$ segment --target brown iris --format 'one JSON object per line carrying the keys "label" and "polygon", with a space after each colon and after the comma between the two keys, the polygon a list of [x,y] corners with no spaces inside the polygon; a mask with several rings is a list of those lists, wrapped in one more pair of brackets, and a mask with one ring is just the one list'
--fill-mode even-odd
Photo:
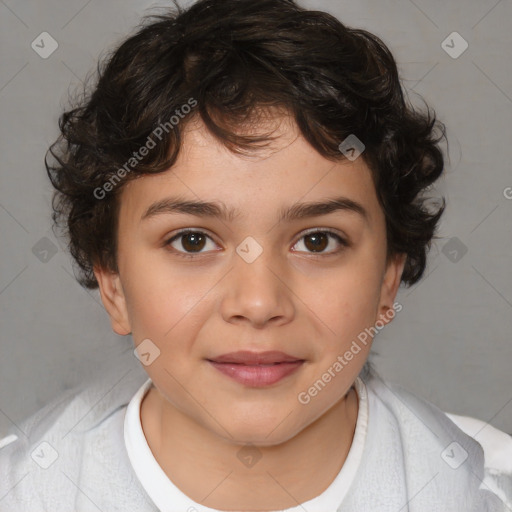
{"label": "brown iris", "polygon": [[[317,232],[315,233],[309,234],[304,237],[304,242],[308,250],[315,252],[322,252],[327,247],[328,243],[328,238],[327,233]],[[307,243],[309,239],[310,243]]]}
{"label": "brown iris", "polygon": [[194,252],[198,252],[203,249],[206,237],[200,233],[194,232],[192,233],[186,233],[181,236],[182,244],[186,251]]}

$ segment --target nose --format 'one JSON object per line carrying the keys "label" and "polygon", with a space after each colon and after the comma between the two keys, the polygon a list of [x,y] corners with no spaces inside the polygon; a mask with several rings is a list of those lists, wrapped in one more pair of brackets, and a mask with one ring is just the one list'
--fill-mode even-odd
{"label": "nose", "polygon": [[247,323],[256,328],[262,328],[271,323],[275,325],[282,325],[291,321],[295,313],[291,279],[285,269],[277,263],[270,251],[265,251],[254,261],[249,263],[236,254],[234,258],[233,267],[226,277],[224,284],[224,294],[221,304],[221,313],[224,320],[230,323]]}

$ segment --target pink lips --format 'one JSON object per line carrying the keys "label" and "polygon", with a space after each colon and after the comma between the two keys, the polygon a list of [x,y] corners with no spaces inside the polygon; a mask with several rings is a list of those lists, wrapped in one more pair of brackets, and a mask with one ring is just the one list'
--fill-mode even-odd
{"label": "pink lips", "polygon": [[304,360],[289,355],[279,351],[256,352],[244,351],[240,351],[225,354],[208,360],[216,369],[240,383],[252,387],[261,387],[273,384],[294,372],[301,366]]}

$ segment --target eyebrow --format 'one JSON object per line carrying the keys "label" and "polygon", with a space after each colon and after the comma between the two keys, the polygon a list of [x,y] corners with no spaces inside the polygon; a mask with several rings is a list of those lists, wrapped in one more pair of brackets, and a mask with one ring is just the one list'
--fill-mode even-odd
{"label": "eyebrow", "polygon": [[[169,197],[156,202],[150,205],[141,217],[141,221],[150,218],[163,214],[187,214],[202,217],[207,217],[218,218],[230,222],[242,215],[241,209],[235,208],[228,208],[224,203],[218,202],[192,201],[177,197]],[[316,202],[296,203],[287,208],[282,208],[280,212],[279,222],[296,220],[330,214],[339,211],[345,211],[355,213],[359,215],[368,223],[369,217],[367,210],[359,203],[346,197],[341,196],[322,201]]]}

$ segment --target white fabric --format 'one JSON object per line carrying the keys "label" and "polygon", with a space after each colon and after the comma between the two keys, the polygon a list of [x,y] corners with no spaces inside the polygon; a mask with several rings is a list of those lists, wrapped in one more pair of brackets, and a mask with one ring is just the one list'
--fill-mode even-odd
{"label": "white fabric", "polygon": [[[479,442],[459,428],[454,421],[432,404],[382,380],[375,372],[361,377],[366,388],[367,416],[366,435],[360,461],[348,461],[326,492],[332,489],[340,493],[324,512],[512,512],[512,473],[506,464],[512,459],[510,436],[480,422],[475,437],[482,440],[486,453]],[[0,512],[111,512],[156,512],[163,510],[185,512],[192,511],[173,501],[178,498],[180,491],[165,496],[165,508],[159,509],[152,498],[155,489],[150,485],[145,490],[130,459],[142,447],[136,444],[127,450],[124,440],[125,420],[130,402],[147,382],[147,375],[141,367],[113,372],[105,379],[81,389],[69,390],[8,433],[11,438],[0,442]],[[470,423],[452,415],[466,430]],[[356,454],[361,443],[356,442],[349,453]],[[169,482],[165,482],[166,490],[175,487]],[[304,511],[311,512],[307,504],[303,504]],[[365,429],[358,424],[357,433]],[[199,509],[192,501],[187,505]],[[135,455],[136,466],[141,456]]]}
{"label": "white fabric", "polygon": [[[148,379],[131,400],[127,409],[124,425],[124,438],[128,454],[135,472],[145,490],[161,512],[174,512],[178,510],[192,510],[196,512],[219,512],[218,510],[206,507],[192,500],[178,489],[166,475],[154,457],[144,435],[140,417],[141,401],[152,385],[152,380]],[[335,510],[346,494],[357,472],[363,451],[367,429],[368,409],[366,386],[361,379],[357,378],[354,384],[358,397],[359,407],[354,437],[348,454],[344,464],[340,471],[328,488],[318,496],[293,508],[289,508],[282,512],[324,512],[330,510]]]}
{"label": "white fabric", "polygon": [[477,440],[484,450],[485,466],[503,472],[512,474],[512,456],[509,455],[512,453],[512,436],[504,433],[491,425],[475,418],[457,415],[449,413],[445,413],[456,425],[468,435]]}

